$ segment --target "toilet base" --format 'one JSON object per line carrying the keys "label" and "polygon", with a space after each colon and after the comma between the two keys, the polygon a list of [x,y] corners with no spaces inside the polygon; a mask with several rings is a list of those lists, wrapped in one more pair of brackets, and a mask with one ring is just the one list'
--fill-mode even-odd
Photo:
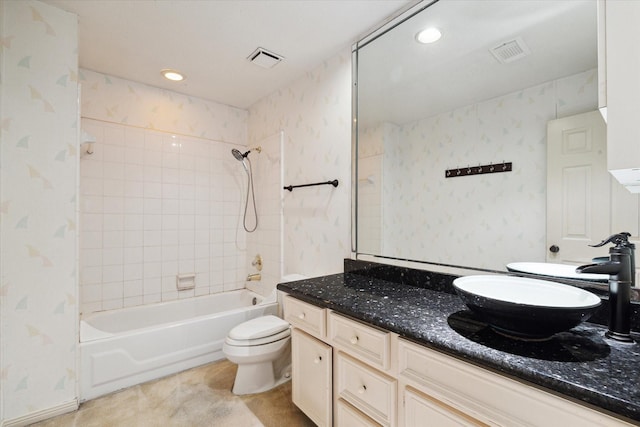
{"label": "toilet base", "polygon": [[233,394],[238,395],[254,394],[264,392],[272,389],[290,380],[290,365],[279,370],[278,375],[274,375],[274,362],[262,362],[264,363],[246,364],[239,365],[232,390]]}
{"label": "toilet base", "polygon": [[254,363],[246,363],[248,358],[235,358],[227,353],[227,357],[238,366],[234,384],[232,390],[233,394],[242,395],[259,393],[267,391],[289,380],[291,371],[291,349],[290,338],[287,338],[283,345],[277,351],[277,355],[274,359],[270,357],[253,357]]}

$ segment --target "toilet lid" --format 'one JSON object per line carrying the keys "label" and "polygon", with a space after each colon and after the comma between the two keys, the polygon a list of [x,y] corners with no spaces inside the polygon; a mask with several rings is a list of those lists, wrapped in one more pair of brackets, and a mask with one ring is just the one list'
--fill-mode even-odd
{"label": "toilet lid", "polygon": [[267,337],[254,339],[244,340],[236,340],[231,338],[227,336],[225,339],[225,344],[229,346],[238,347],[256,347],[277,342],[285,339],[289,339],[290,335],[290,330],[289,328],[276,334]]}
{"label": "toilet lid", "polygon": [[246,321],[235,327],[230,331],[228,337],[234,340],[250,340],[262,338],[277,334],[289,328],[289,323],[273,315],[267,315]]}

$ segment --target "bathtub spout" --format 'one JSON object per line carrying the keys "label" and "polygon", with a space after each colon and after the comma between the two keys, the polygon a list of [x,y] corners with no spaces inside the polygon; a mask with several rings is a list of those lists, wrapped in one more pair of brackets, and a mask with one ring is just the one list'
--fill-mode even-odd
{"label": "bathtub spout", "polygon": [[260,273],[257,273],[253,274],[249,274],[246,279],[246,281],[260,281],[261,279],[261,275]]}

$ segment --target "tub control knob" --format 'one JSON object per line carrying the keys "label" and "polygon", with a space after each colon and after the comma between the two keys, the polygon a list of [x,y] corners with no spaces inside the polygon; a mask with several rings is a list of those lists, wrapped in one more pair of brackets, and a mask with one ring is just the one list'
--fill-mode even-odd
{"label": "tub control knob", "polygon": [[350,339],[350,343],[354,345],[358,343],[359,339],[358,336],[354,336]]}

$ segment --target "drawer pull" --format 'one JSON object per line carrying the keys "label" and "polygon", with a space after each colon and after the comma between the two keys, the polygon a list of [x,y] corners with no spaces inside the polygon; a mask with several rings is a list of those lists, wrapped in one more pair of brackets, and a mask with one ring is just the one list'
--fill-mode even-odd
{"label": "drawer pull", "polygon": [[300,320],[304,320],[305,318],[305,313],[303,312],[304,313],[300,313],[298,316],[298,317]]}
{"label": "drawer pull", "polygon": [[317,356],[314,360],[314,362],[313,360],[314,364],[318,364],[322,361],[322,357],[321,356]]}
{"label": "drawer pull", "polygon": [[365,385],[363,385],[358,389],[358,393],[360,394],[364,394],[365,393],[367,389]]}
{"label": "drawer pull", "polygon": [[350,339],[350,343],[354,345],[358,343],[359,339],[360,338],[356,335],[354,336]]}

